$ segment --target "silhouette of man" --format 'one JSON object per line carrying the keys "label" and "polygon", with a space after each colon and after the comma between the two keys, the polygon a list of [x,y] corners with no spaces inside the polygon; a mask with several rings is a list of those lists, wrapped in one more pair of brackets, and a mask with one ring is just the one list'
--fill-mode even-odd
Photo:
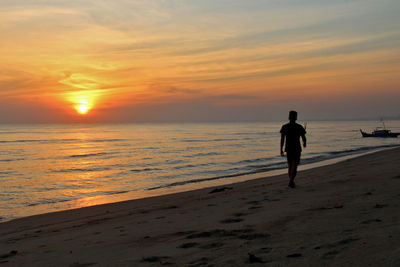
{"label": "silhouette of man", "polygon": [[283,147],[285,143],[285,150],[287,158],[288,168],[289,182],[288,186],[294,189],[295,185],[294,180],[296,176],[297,172],[297,168],[300,161],[301,152],[302,150],[300,142],[300,136],[302,139],[304,149],[306,146],[306,136],[305,138],[306,131],[301,125],[296,123],[297,117],[297,111],[289,111],[289,123],[283,125],[280,131],[281,134],[280,149],[281,156],[284,156]]}

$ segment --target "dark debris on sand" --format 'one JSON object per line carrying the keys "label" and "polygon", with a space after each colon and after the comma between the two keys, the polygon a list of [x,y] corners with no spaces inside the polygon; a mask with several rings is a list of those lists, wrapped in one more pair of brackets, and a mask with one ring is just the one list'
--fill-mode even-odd
{"label": "dark debris on sand", "polygon": [[153,256],[151,257],[143,257],[141,261],[142,262],[154,263],[157,262],[163,262],[163,261],[168,259],[171,257],[163,256]]}
{"label": "dark debris on sand", "polygon": [[295,258],[300,257],[303,255],[300,253],[293,253],[295,254],[290,254],[286,256],[289,258]]}
{"label": "dark debris on sand", "polygon": [[220,188],[216,188],[209,192],[209,194],[211,194],[221,192],[228,190],[234,189],[231,187],[222,187]]}
{"label": "dark debris on sand", "polygon": [[8,253],[7,253],[0,255],[0,259],[3,259],[11,257],[17,255],[18,251],[17,250],[13,250],[11,251]]}
{"label": "dark debris on sand", "polygon": [[265,263],[265,261],[251,253],[248,253],[248,259],[249,263]]}
{"label": "dark debris on sand", "polygon": [[177,247],[177,248],[181,248],[185,249],[195,247],[199,245],[198,243],[194,242],[188,242],[190,243],[185,243]]}
{"label": "dark debris on sand", "polygon": [[227,230],[221,229],[215,229],[215,230],[200,232],[191,234],[186,237],[186,239],[200,238],[217,237],[225,237],[240,236],[244,234],[254,233],[254,230],[250,229]]}

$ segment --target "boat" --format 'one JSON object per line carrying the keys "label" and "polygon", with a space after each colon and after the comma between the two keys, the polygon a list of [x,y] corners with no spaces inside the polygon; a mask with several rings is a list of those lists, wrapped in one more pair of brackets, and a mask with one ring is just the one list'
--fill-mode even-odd
{"label": "boat", "polygon": [[388,137],[392,137],[396,138],[400,133],[395,133],[391,132],[391,130],[386,129],[386,127],[382,119],[383,127],[378,127],[371,133],[367,133],[363,131],[360,128],[360,131],[362,135],[362,137],[381,137],[385,138]]}
{"label": "boat", "polygon": [[385,129],[375,129],[372,133],[368,133],[364,132],[360,129],[360,131],[362,135],[362,137],[397,137],[400,133],[394,133],[389,130]]}

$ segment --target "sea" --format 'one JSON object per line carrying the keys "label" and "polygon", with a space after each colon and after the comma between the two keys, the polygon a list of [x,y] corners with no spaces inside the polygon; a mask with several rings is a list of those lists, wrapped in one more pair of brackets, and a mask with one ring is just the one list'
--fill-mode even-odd
{"label": "sea", "polygon": [[[280,129],[285,122],[259,122],[257,123],[197,123],[169,124],[165,123],[119,124],[6,124],[0,125],[0,222],[31,215],[120,201],[154,196],[231,183],[257,177],[267,177],[280,171],[285,173],[286,163],[285,158],[279,155]],[[306,126],[308,145],[303,151],[301,162],[302,166],[318,163],[327,164],[333,159],[342,159],[349,156],[400,146],[400,138],[361,138],[360,129],[370,132],[382,123],[375,121],[309,121]],[[394,132],[400,132],[400,120],[386,121],[386,126]]]}

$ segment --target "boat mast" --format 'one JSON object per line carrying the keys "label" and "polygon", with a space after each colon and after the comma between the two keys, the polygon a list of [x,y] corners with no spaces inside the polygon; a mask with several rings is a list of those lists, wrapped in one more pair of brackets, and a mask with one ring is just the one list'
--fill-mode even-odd
{"label": "boat mast", "polygon": [[386,128],[383,118],[381,118],[380,121],[382,122],[384,130],[386,130]]}

